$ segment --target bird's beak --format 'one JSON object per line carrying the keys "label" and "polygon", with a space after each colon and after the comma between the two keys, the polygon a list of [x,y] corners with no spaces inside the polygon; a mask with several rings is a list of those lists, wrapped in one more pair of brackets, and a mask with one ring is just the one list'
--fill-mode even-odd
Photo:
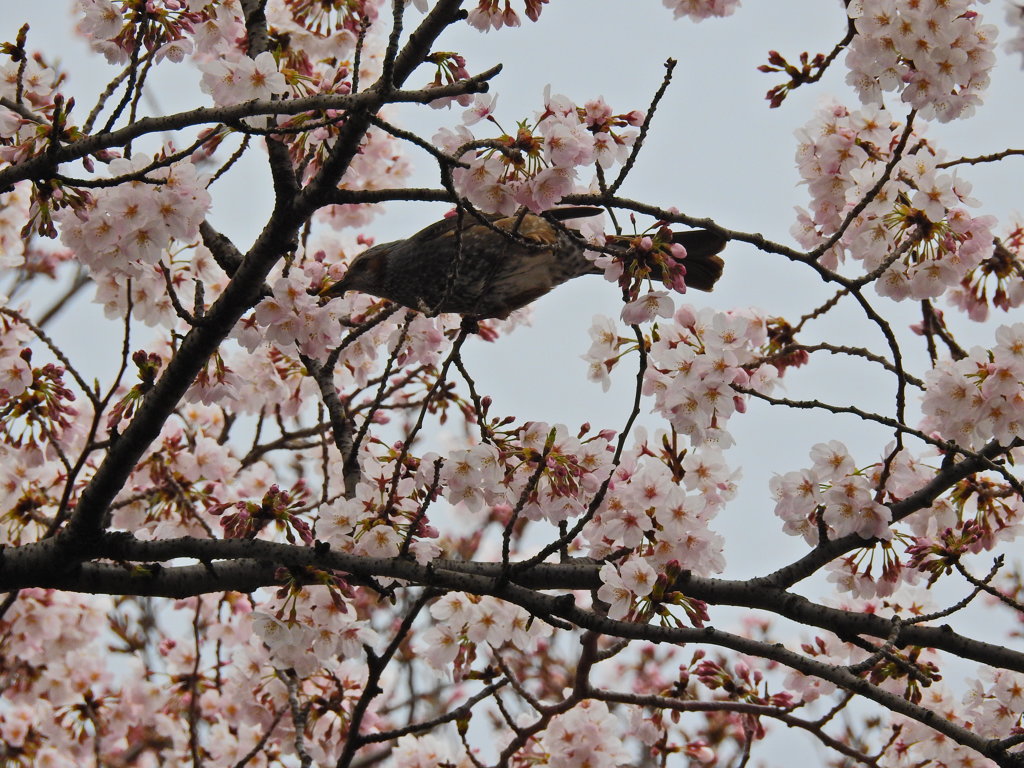
{"label": "bird's beak", "polygon": [[336,282],[325,287],[318,293],[318,297],[325,302],[334,298],[342,297],[350,289],[345,276]]}

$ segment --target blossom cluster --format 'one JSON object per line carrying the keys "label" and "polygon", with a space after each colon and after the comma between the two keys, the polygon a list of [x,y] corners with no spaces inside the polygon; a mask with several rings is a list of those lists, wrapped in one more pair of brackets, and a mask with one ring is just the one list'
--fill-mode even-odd
{"label": "blossom cluster", "polygon": [[174,322],[175,312],[166,287],[167,281],[179,286],[190,278],[204,275],[204,254],[196,254],[191,264],[184,248],[179,253],[171,253],[175,243],[186,244],[198,240],[199,226],[209,209],[211,198],[205,187],[207,179],[190,160],[167,165],[140,152],[130,159],[115,159],[110,164],[111,177],[124,179],[124,183],[93,189],[79,205],[65,207],[55,212],[62,242],[90,272],[96,286],[96,302],[104,306],[108,317],[122,317],[130,303],[135,316],[150,325],[166,325]]}
{"label": "blossom cluster", "polygon": [[389,447],[375,441],[361,447],[359,459],[360,476],[350,497],[337,499],[319,509],[316,537],[339,551],[370,557],[389,558],[407,551],[421,564],[440,556],[442,549],[437,540],[440,532],[432,525],[428,512],[437,491],[435,479],[440,458],[430,454],[418,459],[403,452],[401,443]]}
{"label": "blossom cluster", "polygon": [[[478,96],[473,106],[463,114],[463,125],[454,130],[442,128],[433,141],[447,153],[469,165],[453,169],[452,176],[457,191],[484,212],[509,215],[522,205],[537,213],[551,208],[565,195],[574,191],[577,169],[595,164],[606,170],[625,161],[638,133],[628,129],[643,124],[644,114],[636,110],[617,115],[602,99],[591,100],[580,106],[564,96],[553,94],[546,88],[543,109],[532,123],[521,121],[514,132],[505,132],[493,117],[495,99],[486,95]],[[478,140],[468,128],[483,119],[502,130],[502,134],[494,140]]]}
{"label": "blossom cluster", "polygon": [[[728,466],[721,451],[714,444],[685,449],[673,447],[671,435],[661,434],[658,438],[641,442],[636,449],[625,453],[612,478],[606,496],[593,519],[583,531],[583,537],[589,544],[589,557],[600,558],[624,549],[635,550],[645,563],[634,562],[619,569],[619,574],[631,584],[630,590],[634,595],[645,596],[652,588],[654,575],[663,573],[670,563],[699,574],[719,573],[725,565],[722,553],[723,539],[708,526],[729,500],[735,496],[740,473]],[[646,592],[635,588],[647,581]]]}
{"label": "blossom cluster", "polygon": [[140,24],[133,5],[123,0],[76,0],[77,11],[81,14],[76,31],[89,42],[93,49],[102,53],[110,64],[126,64],[135,49],[140,46],[156,63],[164,59],[178,62],[193,49],[190,38],[208,17],[202,12],[209,0],[166,0],[148,3],[146,7],[146,24]]}
{"label": "blossom cluster", "polygon": [[[460,516],[473,515],[478,522],[491,518],[508,527],[514,513],[528,520],[560,523],[579,516],[601,497],[581,535],[590,557],[601,558],[626,547],[637,554],[616,567],[608,564],[602,572],[602,598],[612,605],[610,616],[618,619],[637,608],[651,593],[666,571],[720,572],[724,567],[722,538],[708,524],[734,495],[739,474],[728,467],[715,444],[673,452],[668,434],[642,441],[613,467],[610,434],[571,437],[563,426],[533,422],[520,429],[495,434],[495,441],[450,453],[445,460],[430,453],[421,459],[417,480],[407,479],[398,485],[402,499],[394,504],[392,518],[410,514],[417,504],[412,490],[425,485],[436,471],[438,488],[449,503],[459,505]],[[382,532],[390,537],[389,549],[372,552],[379,557],[398,550],[398,535],[390,525]],[[371,482],[359,486],[371,494],[361,509],[368,511],[381,509]],[[664,596],[666,583],[662,583],[658,601],[680,605],[679,595]],[[702,612],[696,606],[682,606],[696,617]],[[381,518],[371,516],[369,526],[382,526]],[[356,502],[338,502],[347,510],[356,509]],[[351,512],[345,514],[345,527],[352,524]],[[331,540],[345,549],[351,545]]]}
{"label": "blossom cluster", "polygon": [[912,132],[906,146],[914,148],[898,160],[889,177],[866,206],[862,203],[881,180],[903,129],[883,109],[869,105],[855,112],[835,103],[822,109],[810,124],[796,133],[800,141],[797,152],[798,169],[811,194],[811,213],[798,208],[798,222],[791,231],[803,247],[813,248],[839,231],[848,217],[854,216],[837,243],[823,256],[823,264],[832,268],[847,256],[860,261],[867,273],[885,267],[875,286],[879,293],[897,300],[934,298],[959,285],[993,251],[992,218],[971,216],[964,207],[978,204],[969,196],[970,184],[939,167],[943,156],[926,140]]}
{"label": "blossom cluster", "polygon": [[740,0],[662,0],[664,6],[672,10],[675,19],[685,16],[695,21],[701,21],[707,18],[724,17],[732,15],[740,4]]}
{"label": "blossom cluster", "polygon": [[[89,716],[73,711],[87,693],[99,702],[117,696],[134,708],[143,702],[136,698],[147,686],[141,682],[145,676],[137,659],[123,659],[122,669],[130,678],[123,690],[104,660],[108,641],[96,629],[106,625],[105,616],[112,608],[111,598],[92,595],[88,597],[39,589],[21,590],[18,601],[0,623],[3,630],[6,653],[17,659],[19,685],[5,685],[4,695],[5,705],[0,714],[0,738],[6,753],[23,754],[34,765],[72,766],[92,759],[92,747],[74,738],[74,725],[83,730]],[[110,742],[124,744],[128,721],[114,717],[113,731],[107,734]]]}
{"label": "blossom cluster", "polygon": [[138,538],[149,539],[187,535],[210,536],[217,521],[215,515],[219,505],[251,497],[262,497],[273,484],[270,467],[262,462],[254,462],[243,468],[232,444],[217,441],[224,428],[223,414],[218,407],[193,404],[183,408],[180,419],[167,422],[146,458],[134,470],[113,510],[112,524],[115,528],[133,531]]}
{"label": "blossom cluster", "polygon": [[265,299],[256,307],[254,319],[263,332],[260,344],[267,341],[286,348],[295,343],[304,354],[319,356],[337,340],[339,315],[341,311],[338,303],[330,302],[322,306],[309,291],[309,281],[303,272],[296,269],[274,281],[271,287],[273,295]]}
{"label": "blossom cluster", "polygon": [[1011,52],[1022,54],[1022,68],[1024,68],[1024,6],[1016,2],[1009,2],[1006,6],[1006,21],[1014,30],[1014,35],[1006,44],[1006,49]]}
{"label": "blossom cluster", "polygon": [[876,499],[873,474],[857,468],[845,445],[835,440],[814,445],[810,452],[812,467],[773,477],[769,489],[776,500],[775,514],[784,521],[783,531],[791,535],[800,535],[811,545],[818,544],[820,525],[825,525],[829,540],[854,533],[866,539],[876,537],[887,540],[892,535],[890,529],[891,511]]}
{"label": "blossom cluster", "polygon": [[[17,321],[4,313],[0,318],[0,370],[0,391],[6,399],[20,396],[32,382],[33,378],[31,359],[24,354],[32,334],[25,324]],[[6,304],[5,297],[2,303]]]}
{"label": "blossom cluster", "polygon": [[294,590],[278,590],[288,596],[283,600],[279,598],[260,604],[262,610],[252,613],[252,630],[267,647],[272,665],[281,669],[293,668],[301,677],[308,677],[325,666],[329,668],[340,658],[359,658],[364,646],[379,649],[383,641],[367,621],[358,618],[355,608],[351,602],[328,584]]}
{"label": "blossom cluster", "polygon": [[265,51],[252,58],[236,51],[233,56],[201,62],[200,67],[203,72],[201,88],[204,92],[210,94],[215,104],[221,106],[242,103],[252,100],[269,98],[274,95],[285,93],[288,89],[284,75],[279,72],[277,64],[272,53]]}
{"label": "blossom cluster", "polygon": [[1019,729],[1020,714],[1024,709],[1024,677],[1019,673],[1004,669],[984,669],[978,679],[973,680],[968,691],[964,695],[964,719],[972,722],[975,731],[990,738],[999,738],[1003,734]]}
{"label": "blossom cluster", "polygon": [[[638,452],[625,454],[614,473],[605,500],[583,534],[590,545],[590,557],[601,558],[627,547],[637,553],[617,567],[607,564],[602,570],[602,598],[612,606],[609,616],[620,618],[641,606],[656,587],[657,574],[682,568],[698,573],[716,573],[724,568],[721,536],[710,529],[709,523],[734,494],[738,475],[725,462],[721,450],[732,442],[725,425],[731,415],[745,408],[744,396],[733,385],[768,392],[778,376],[775,366],[757,362],[758,351],[768,340],[765,318],[753,313],[724,313],[684,306],[675,313],[672,322],[660,324],[650,345],[648,365],[644,373],[644,395],[654,395],[654,410],[666,418],[675,432],[690,437],[691,448],[674,449],[675,436],[643,446]],[[592,344],[584,358],[589,362],[589,377],[608,385],[608,374],[638,342],[618,336],[613,320],[597,315],[591,330]],[[676,596],[676,601],[698,625],[702,619],[702,609]]]}
{"label": "blossom cluster", "polygon": [[[476,29],[484,32],[505,27],[518,27],[521,23],[519,16],[512,6],[511,0],[492,0],[477,0],[476,6],[469,11],[467,22]],[[536,22],[541,14],[543,7],[549,0],[525,0],[525,13],[530,20]]]}
{"label": "blossom cluster", "polygon": [[[232,594],[176,601],[165,606],[160,617],[171,625],[192,627],[205,640],[214,638],[221,658],[206,655],[194,642],[167,630],[154,639],[140,630],[141,610],[133,601],[28,588],[0,622],[7,652],[16,660],[18,684],[6,687],[0,719],[0,739],[12,764],[68,768],[95,761],[97,753],[110,762],[132,761],[139,753],[188,754],[188,737],[174,723],[187,718],[204,723],[203,753],[215,764],[234,765],[265,739],[274,711],[287,706],[288,690],[275,671],[275,659],[253,627],[257,624],[248,599]],[[373,634],[355,633],[351,627],[360,625],[350,616],[338,620],[326,590],[309,591],[309,609],[321,627],[330,626],[338,636],[312,638],[316,649],[332,644],[349,656],[361,653],[360,641],[375,644]],[[355,661],[340,662],[332,658],[332,679],[304,681],[300,695],[331,699],[335,683],[356,691],[366,676]],[[336,755],[336,719],[317,712],[310,724],[311,747],[321,765]],[[314,657],[303,649],[298,662],[304,664]],[[117,669],[104,659],[117,652]]]}
{"label": "blossom cluster", "polygon": [[[51,469],[38,466],[53,458],[55,450],[75,448],[83,434],[84,426],[74,403],[77,395],[65,383],[66,368],[52,362],[34,366],[30,342],[33,335],[17,311],[4,306],[0,296],[0,382],[0,445],[7,449],[0,454],[9,464],[6,473],[9,486],[5,490],[13,494],[24,485],[31,488],[30,479],[53,478]],[[19,514],[11,515],[11,521],[17,527]],[[18,467],[15,456],[26,465]]]}
{"label": "blossom cluster", "polygon": [[923,398],[924,429],[971,450],[978,450],[991,440],[1007,447],[1024,436],[1024,322],[1009,326],[1000,326],[995,333],[996,344],[989,351],[975,346],[964,359],[940,361],[926,376],[927,390]]}
{"label": "blossom cluster", "polygon": [[[872,682],[885,690],[936,711],[945,712],[948,720],[989,739],[1018,729],[1024,683],[1020,674],[1000,669],[981,669],[977,678],[970,680],[966,689],[947,684],[939,675],[938,654],[928,649],[916,649],[913,654],[900,655],[901,663],[872,671]],[[888,768],[902,768],[919,763],[922,758],[945,766],[978,764],[977,753],[914,719],[897,715],[874,734],[891,745],[879,755],[879,765]],[[904,599],[841,601],[841,607],[891,619],[911,614],[928,614],[934,607],[934,591],[915,589],[902,594]],[[805,655],[826,663],[844,665],[861,663],[869,652],[826,633],[801,644]],[[833,683],[792,671],[786,674],[786,689],[801,696],[804,702],[810,702],[835,690]],[[913,676],[907,675],[906,670],[910,664],[914,669]],[[860,736],[870,738],[868,729]]]}
{"label": "blossom cluster", "polygon": [[445,674],[453,668],[457,677],[461,677],[468,669],[480,644],[485,644],[495,651],[505,648],[513,648],[528,654],[535,652],[537,645],[551,634],[551,627],[542,621],[535,621],[523,608],[493,597],[456,592],[449,592],[431,605],[430,613],[436,623],[420,636],[418,652],[436,670]]}
{"label": "blossom cluster", "polygon": [[584,700],[566,713],[554,716],[540,740],[540,746],[546,754],[546,759],[540,763],[555,768],[573,768],[577,766],[587,766],[593,768],[614,768],[625,763],[631,757],[624,745],[622,735],[622,724],[617,717],[610,712],[606,703],[594,700]]}
{"label": "blossom cluster", "polygon": [[877,540],[873,548],[860,550],[828,564],[829,580],[841,593],[860,599],[889,598],[901,588],[918,583],[925,574],[929,584],[946,574],[966,556],[996,549],[999,544],[1019,537],[1024,521],[1024,505],[1001,476],[974,476],[956,483],[950,490],[900,520],[901,532],[894,537],[889,504],[907,500],[934,481],[943,455],[934,448],[919,456],[904,448],[894,454],[890,444],[880,459],[866,467],[856,468],[846,448],[839,440],[815,445],[811,450],[812,467],[775,476],[769,485],[776,502],[775,512],[784,522],[783,531],[802,536],[809,544],[816,544],[823,524],[830,538],[850,533]]}
{"label": "blossom cluster", "polygon": [[[1021,678],[1019,674],[999,669],[996,673],[986,670],[980,672],[984,679],[974,681],[967,692],[961,695],[960,690],[943,682],[932,682],[921,697],[930,710],[946,712],[951,720],[989,738],[1000,738],[996,734],[1012,733],[1019,730]],[[904,768],[923,758],[933,761],[937,765],[996,765],[991,760],[978,761],[977,752],[939,733],[918,721],[897,714],[893,719],[893,727],[898,729],[898,734],[880,765],[893,768]],[[893,680],[890,689],[903,694],[902,681]]]}
{"label": "blossom cluster", "polygon": [[[778,374],[775,366],[758,362],[759,350],[767,342],[766,319],[758,313],[737,311],[719,312],[707,307],[699,309],[684,305],[673,315],[673,321],[659,326],[658,337],[650,347],[649,364],[644,375],[644,394],[654,396],[654,410],[665,418],[677,431],[688,436],[695,445],[709,440],[727,448],[732,441],[725,424],[733,414],[745,410],[745,397],[733,389],[734,385],[763,392],[771,391]],[[596,360],[603,353],[592,348],[588,357]]]}
{"label": "blossom cluster", "polygon": [[0,508],[3,512],[0,534],[7,545],[17,545],[30,540],[48,527],[49,521],[46,515],[59,498],[64,481],[64,470],[60,464],[49,460],[56,450],[70,451],[80,446],[84,425],[73,402],[76,394],[64,383],[65,369],[52,363],[33,367],[32,333],[13,308],[5,306],[6,300],[0,297],[0,439]]}
{"label": "blossom cluster", "polygon": [[75,210],[65,208],[60,211],[61,239],[92,272],[100,274],[112,273],[122,278],[133,277],[146,272],[145,265],[153,266],[160,262],[173,240],[187,243],[198,238],[199,227],[210,206],[211,198],[206,189],[207,178],[189,161],[181,161],[168,165],[143,153],[137,153],[130,159],[115,159],[109,165],[110,176],[125,182],[93,190],[86,205]]}
{"label": "blossom cluster", "polygon": [[741,472],[728,466],[721,448],[713,442],[683,447],[674,431],[639,436],[637,446],[623,454],[612,475],[603,500],[582,533],[588,556],[601,561],[615,553],[630,552],[624,559],[602,566],[599,597],[609,605],[609,618],[617,619],[657,614],[666,623],[678,621],[672,607],[682,608],[691,623],[699,627],[708,619],[703,604],[674,591],[673,580],[683,570],[707,576],[725,570],[724,539],[710,524],[735,496]]}
{"label": "blossom cluster", "polygon": [[22,234],[22,229],[29,216],[29,197],[26,184],[19,184],[9,192],[0,195],[0,268],[9,269],[22,266],[26,260],[26,241]]}
{"label": "blossom cluster", "polygon": [[11,60],[0,66],[0,96],[15,104],[20,88],[22,108],[38,114],[39,120],[33,120],[0,105],[0,138],[8,141],[0,141],[0,161],[12,164],[31,156],[47,145],[49,131],[47,124],[52,119],[56,102],[61,100],[57,90],[61,79],[56,69],[47,65],[42,59],[30,58],[21,62]]}
{"label": "blossom cluster", "polygon": [[967,274],[959,286],[947,294],[948,300],[974,321],[983,322],[988,319],[990,306],[1006,312],[1024,304],[1024,237],[1024,223],[1018,219],[1010,223],[1010,231],[998,242],[991,256],[983,260],[979,266]]}
{"label": "blossom cluster", "polygon": [[[265,13],[274,26],[290,42],[280,52],[283,62],[268,50],[249,58],[245,47],[246,31],[241,4],[234,0],[211,4],[206,0],[152,2],[147,5],[144,25],[130,4],[121,0],[77,0],[79,14],[78,32],[88,40],[93,49],[102,52],[110,63],[124,64],[140,44],[152,64],[167,60],[178,64],[190,56],[202,73],[200,87],[220,107],[295,91],[297,95],[321,92],[347,92],[350,85],[348,63],[337,58],[352,53],[362,21],[373,22],[377,17],[378,0],[349,1],[336,8],[316,3],[269,3]],[[365,52],[367,60],[376,57],[377,51],[369,47]]]}
{"label": "blossom cluster", "polygon": [[848,82],[856,88],[863,103],[881,105],[883,92],[895,91],[926,118],[934,117],[943,122],[971,116],[989,82],[989,73],[994,63],[995,27],[983,23],[983,18],[973,8],[974,0],[859,0],[848,4],[847,9],[858,31],[847,53]]}
{"label": "blossom cluster", "polygon": [[559,523],[582,514],[594,493],[613,469],[607,434],[571,436],[564,425],[530,422],[517,430],[497,435],[497,443],[481,443],[469,449],[450,453],[440,475],[444,496],[451,504],[462,503],[470,512],[478,512],[485,505],[508,516],[516,507],[525,518]]}

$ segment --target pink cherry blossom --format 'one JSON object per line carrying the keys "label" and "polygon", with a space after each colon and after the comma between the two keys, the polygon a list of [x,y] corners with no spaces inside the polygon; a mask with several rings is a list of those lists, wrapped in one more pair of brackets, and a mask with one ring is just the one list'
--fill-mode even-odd
{"label": "pink cherry blossom", "polygon": [[740,4],[739,0],[662,0],[664,6],[672,10],[675,18],[686,16],[698,22],[708,18],[730,16]]}
{"label": "pink cherry blossom", "polygon": [[980,101],[980,94],[988,84],[988,74],[993,64],[994,27],[983,24],[982,16],[971,9],[968,0],[906,4],[886,1],[875,3],[851,3],[848,12],[858,31],[847,53],[847,64],[851,71],[847,80],[856,87],[864,103],[880,103],[883,91],[902,91],[901,98],[921,111],[924,118],[935,117],[942,122],[969,116]]}
{"label": "pink cherry blossom", "polygon": [[201,89],[212,96],[214,103],[220,106],[240,103],[256,99],[265,99],[275,94],[287,92],[287,85],[284,77],[279,71],[273,55],[266,50],[254,59],[241,55],[209,61],[199,64],[203,71]]}
{"label": "pink cherry blossom", "polygon": [[674,304],[666,291],[653,291],[624,306],[621,315],[623,322],[631,325],[648,322],[657,317],[667,318],[672,316]]}

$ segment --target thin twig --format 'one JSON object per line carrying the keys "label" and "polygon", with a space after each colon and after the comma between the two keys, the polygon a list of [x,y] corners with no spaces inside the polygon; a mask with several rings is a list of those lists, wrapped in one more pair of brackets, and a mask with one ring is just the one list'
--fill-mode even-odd
{"label": "thin twig", "polygon": [[608,193],[612,195],[616,194],[635,164],[637,157],[645,142],[655,112],[670,83],[678,60],[669,57],[664,64],[666,70],[661,83],[652,100],[633,146],[629,155],[616,178],[608,189]]}

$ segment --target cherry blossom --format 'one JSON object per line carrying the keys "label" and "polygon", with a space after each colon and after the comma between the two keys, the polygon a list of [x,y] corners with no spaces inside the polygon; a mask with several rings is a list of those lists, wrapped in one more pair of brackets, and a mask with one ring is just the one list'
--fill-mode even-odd
{"label": "cherry blossom", "polygon": [[132,179],[124,185],[97,190],[85,207],[75,211],[65,208],[58,212],[63,242],[77,253],[83,262],[100,274],[110,272],[116,275],[144,275],[143,264],[153,265],[160,261],[173,238],[187,240],[197,238],[200,220],[210,206],[211,198],[205,187],[205,179],[189,161],[153,170],[154,160],[149,155],[137,154],[131,160],[117,159],[110,163],[111,176],[131,179],[144,172],[164,183],[147,184]]}
{"label": "cherry blossom", "polygon": [[273,56],[270,52],[262,52],[254,59],[244,56],[210,61],[200,65],[203,71],[201,86],[203,91],[211,95],[215,104],[221,106],[244,102],[255,99],[263,99],[287,91],[287,86],[283,75],[279,72]]}
{"label": "cherry blossom", "polygon": [[817,444],[810,450],[813,467],[772,478],[771,491],[776,500],[775,514],[785,522],[784,531],[792,535],[800,535],[809,543],[817,543],[819,536],[818,520],[826,525],[830,538],[855,533],[864,538],[889,539],[892,534],[889,528],[891,517],[889,510],[875,499],[872,484],[873,478],[861,472],[855,465],[845,445],[836,440],[826,444]]}
{"label": "cherry blossom", "polygon": [[[847,256],[860,260],[867,271],[879,268],[887,252],[901,245],[905,254],[891,265],[875,285],[880,294],[898,300],[936,298],[957,285],[992,252],[991,217],[971,217],[963,206],[975,202],[968,197],[969,186],[937,168],[944,153],[923,140],[918,151],[899,160],[896,171],[857,217],[823,260],[832,269]],[[798,164],[812,194],[812,215],[799,214],[800,222],[792,231],[805,247],[812,247],[837,229],[843,219],[880,180],[885,148],[896,140],[898,127],[885,111],[869,105],[857,113],[837,104],[819,111],[819,118],[798,134],[801,140],[797,155]]]}
{"label": "cherry blossom", "polygon": [[980,94],[989,84],[988,74],[994,62],[993,50],[996,33],[994,26],[983,24],[982,16],[972,9],[971,1],[907,3],[883,0],[880,2],[854,2],[849,5],[848,12],[858,31],[847,55],[847,64],[851,71],[846,80],[859,91],[862,101],[880,103],[883,91],[902,91],[901,99],[921,111],[924,118],[935,117],[942,122],[969,116],[980,102]]}
{"label": "cherry blossom", "polygon": [[[734,316],[740,324],[724,333],[716,332],[714,326],[722,321],[719,315],[706,308],[695,313],[692,308],[684,306],[675,313],[674,322],[662,328],[661,339],[651,347],[651,366],[645,374],[645,394],[654,394],[656,410],[666,415],[673,427],[689,436],[698,443],[713,436],[717,439],[729,439],[723,425],[731,415],[736,412],[742,399],[732,388],[733,383],[746,386],[755,381],[741,366],[754,358],[753,349],[766,341],[764,322],[755,314]],[[763,380],[770,388],[772,381],[770,377]]]}
{"label": "cherry blossom", "polygon": [[674,304],[666,291],[653,291],[624,306],[621,315],[623,322],[632,325],[651,321],[658,317],[666,318],[672,316],[674,309]]}
{"label": "cherry blossom", "polygon": [[[551,93],[548,87],[544,95],[544,108],[533,123],[521,122],[515,132],[506,132],[496,139],[488,141],[489,148],[472,153],[466,152],[459,157],[469,166],[454,168],[452,175],[456,188],[471,202],[486,212],[512,213],[519,204],[537,212],[553,207],[563,196],[584,187],[577,182],[578,169],[598,163],[605,169],[624,162],[638,133],[627,128],[642,124],[643,114],[635,110],[618,115],[600,98],[580,107],[564,96]],[[434,139],[449,153],[457,152],[476,138],[465,126],[480,124],[482,118],[500,128],[493,111],[495,102],[478,98],[474,107],[463,115],[463,125],[456,129],[442,129]]]}
{"label": "cherry blossom", "polygon": [[596,768],[613,768],[629,758],[619,735],[622,729],[620,721],[609,710],[606,704],[591,700],[585,700],[568,712],[555,716],[541,741],[541,745],[547,754],[547,764],[555,768],[568,768],[572,766],[587,765]]}
{"label": "cherry blossom", "polygon": [[664,6],[672,10],[675,18],[686,16],[698,22],[706,18],[730,16],[740,4],[738,0],[661,0]]}
{"label": "cherry blossom", "polygon": [[[504,27],[520,27],[520,19],[513,7],[511,0],[477,0],[477,5],[468,14],[467,21],[470,25],[483,32],[500,29]],[[531,21],[537,21],[543,9],[548,0],[524,0],[526,14]]]}
{"label": "cherry blossom", "polygon": [[1024,66],[1024,6],[1012,2],[1007,4],[1006,9],[1006,17],[1007,23],[1016,28],[1014,37],[1006,42],[1006,49],[1011,52],[1022,54],[1022,66]]}
{"label": "cherry blossom", "polygon": [[1012,326],[1001,326],[997,331],[997,344],[990,353],[977,346],[962,360],[940,362],[927,376],[928,388],[922,402],[926,427],[965,447],[979,449],[990,438],[1007,446],[1021,437],[1024,426],[1021,408],[1024,403],[1024,362],[1020,353],[1024,325],[1018,324]]}

